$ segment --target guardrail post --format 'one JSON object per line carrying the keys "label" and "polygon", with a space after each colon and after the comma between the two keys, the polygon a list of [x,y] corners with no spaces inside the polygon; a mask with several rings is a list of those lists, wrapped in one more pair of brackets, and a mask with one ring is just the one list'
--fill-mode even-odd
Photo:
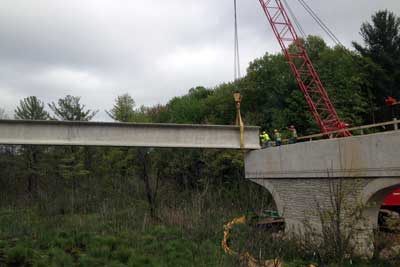
{"label": "guardrail post", "polygon": [[364,135],[364,130],[362,128],[360,131],[361,136],[362,135]]}
{"label": "guardrail post", "polygon": [[397,122],[394,124],[394,130],[396,130],[397,132],[398,128],[397,118],[393,118],[395,119],[393,120]]}

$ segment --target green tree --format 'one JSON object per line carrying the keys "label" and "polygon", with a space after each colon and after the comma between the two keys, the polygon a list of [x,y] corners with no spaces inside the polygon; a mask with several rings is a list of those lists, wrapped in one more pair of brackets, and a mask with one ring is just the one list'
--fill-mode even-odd
{"label": "green tree", "polygon": [[133,98],[128,94],[127,93],[120,96],[118,96],[113,107],[110,111],[106,111],[106,112],[113,120],[123,122],[129,122],[133,119],[134,115],[135,102]]}
{"label": "green tree", "polygon": [[135,108],[135,102],[133,98],[128,94],[123,94],[125,95],[118,96],[113,107],[110,111],[105,112],[113,119],[117,121],[124,122],[151,122],[153,117],[157,116],[157,112],[159,111],[161,112],[160,106],[156,106],[152,108],[146,107],[142,105],[138,108]]}
{"label": "green tree", "polygon": [[[28,193],[32,196],[36,196],[38,190],[40,167],[40,159],[43,154],[43,148],[27,145],[29,146],[23,146],[20,151],[23,159],[24,166],[21,170],[21,175],[27,178],[27,189]],[[44,108],[44,103],[35,96],[30,96],[20,101],[20,105],[16,108],[15,113],[15,119],[34,120],[45,120],[49,118],[49,114]]]}
{"label": "green tree", "polygon": [[[153,150],[145,148],[117,148],[110,155],[121,155],[119,161],[127,164],[123,169],[133,169],[136,176],[144,182],[144,190],[149,208],[150,214],[152,218],[156,218],[157,196],[160,174],[160,170],[154,166],[154,155],[158,155]],[[117,97],[114,105],[111,110],[105,112],[113,119],[122,122],[151,122],[151,117],[157,115],[154,113],[161,109],[153,108],[148,108],[144,106],[135,109],[135,100],[128,94],[124,94]],[[135,178],[132,173],[125,175],[131,179],[129,180],[134,180]],[[115,176],[115,170],[113,174]]]}
{"label": "green tree", "polygon": [[49,105],[50,109],[54,112],[54,119],[72,121],[89,121],[96,115],[98,111],[93,111],[89,109],[85,111],[85,105],[80,104],[80,97],[68,95],[65,98],[59,99],[57,104],[53,102]]}
{"label": "green tree", "polygon": [[274,55],[266,54],[264,57],[257,59],[250,63],[247,76],[244,79],[242,87],[243,100],[242,105],[242,111],[247,122],[254,125],[259,125],[268,131],[275,129],[285,129],[291,124],[295,125],[300,134],[314,133],[319,130],[297,84],[283,55],[281,53]]}
{"label": "green tree", "polygon": [[8,116],[3,108],[0,108],[0,119],[8,119]]}
{"label": "green tree", "polygon": [[[63,211],[68,210],[75,214],[78,208],[82,208],[83,202],[80,192],[85,179],[90,178],[90,171],[85,164],[85,159],[90,158],[90,154],[94,152],[91,148],[83,147],[70,147],[64,147],[56,148],[54,152],[60,155],[57,159],[57,170],[64,184],[64,189],[70,196],[68,202],[64,202]],[[86,110],[84,105],[80,103],[80,97],[68,95],[66,97],[58,100],[57,104],[53,102],[49,106],[54,114],[53,119],[72,121],[89,121],[96,115],[98,111]]]}
{"label": "green tree", "polygon": [[[244,97],[242,105],[244,115],[249,123],[259,125],[268,130],[283,129],[292,124],[296,126],[300,134],[309,134],[320,131],[307,104],[283,55],[280,53],[275,55],[266,54],[263,58],[257,59],[250,63],[247,75],[240,86]],[[343,120],[353,125],[361,124],[367,113],[367,105],[366,94],[364,90],[363,74],[357,66],[358,56],[340,47],[330,48],[320,37],[309,36],[304,43],[327,91],[337,111]]]}
{"label": "green tree", "polygon": [[341,119],[353,126],[362,125],[366,116],[369,112],[368,105],[368,93],[366,89],[367,85],[364,79],[365,74],[356,62],[361,60],[359,55],[344,48],[339,46],[333,48],[325,49],[320,55],[320,59],[316,61],[316,66],[320,74],[321,79]]}
{"label": "green tree", "polygon": [[205,118],[202,119],[205,123],[227,125],[225,124],[231,125],[235,123],[236,114],[236,110],[233,98],[233,93],[239,89],[237,88],[242,88],[239,80],[237,86],[233,83],[225,83],[220,85],[209,93],[208,97],[202,101],[204,102],[203,107],[205,110],[200,112]]}
{"label": "green tree", "polygon": [[15,118],[17,119],[32,120],[45,120],[49,118],[49,114],[48,113],[45,109],[44,107],[44,103],[41,101],[35,96],[30,96],[20,101],[20,105],[16,108],[15,113]]}
{"label": "green tree", "polygon": [[149,118],[149,120],[155,123],[164,123],[168,122],[170,117],[169,118],[168,110],[166,106],[167,105],[158,104],[156,105],[151,107],[147,107],[147,109],[146,113]]}
{"label": "green tree", "polygon": [[375,65],[374,67],[370,67],[369,80],[373,85],[372,92],[374,96],[379,103],[379,105],[383,105],[384,98],[388,96],[392,96],[400,98],[400,90],[399,86],[400,80],[400,18],[395,15],[394,13],[387,10],[383,10],[375,13],[372,17],[372,22],[366,22],[361,25],[361,34],[363,38],[364,46],[353,41],[353,45],[358,52],[363,56],[370,59]]}
{"label": "green tree", "polygon": [[314,61],[319,60],[321,56],[321,55],[328,47],[324,40],[321,37],[317,36],[313,36],[311,35],[307,37],[307,39],[304,44],[308,54],[309,54],[311,60]]}
{"label": "green tree", "polygon": [[207,89],[203,87],[198,87],[190,89],[188,94],[180,97],[175,97],[167,103],[167,109],[170,116],[170,122],[179,123],[194,123],[199,124],[204,123],[205,116],[207,112],[207,107],[205,101],[212,91]]}

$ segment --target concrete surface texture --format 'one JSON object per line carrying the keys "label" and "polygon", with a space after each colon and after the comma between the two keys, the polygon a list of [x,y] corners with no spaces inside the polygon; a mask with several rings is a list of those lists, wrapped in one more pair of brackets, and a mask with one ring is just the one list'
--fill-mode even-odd
{"label": "concrete surface texture", "polygon": [[344,138],[306,142],[254,151],[246,155],[245,162],[246,178],[316,178],[339,177],[400,177],[400,131],[390,132]]}
{"label": "concrete surface texture", "polygon": [[[391,132],[361,136],[301,143],[249,152],[245,159],[245,167],[246,177],[266,188],[272,195],[277,209],[285,218],[287,230],[303,231],[305,224],[312,224],[317,230],[322,228],[319,212],[332,211],[332,198],[338,197],[333,189],[337,189],[339,183],[343,194],[343,207],[350,209],[361,207],[363,212],[363,222],[357,222],[359,230],[355,242],[358,242],[359,254],[370,255],[372,248],[371,238],[373,231],[378,225],[378,212],[385,197],[395,189],[400,187],[400,131]],[[346,218],[351,222],[352,218]]]}
{"label": "concrete surface texture", "polygon": [[[86,122],[54,121],[34,121],[12,120],[0,120],[0,144],[21,144],[44,145],[70,145],[93,146],[122,146],[188,148],[207,148],[240,149],[240,134],[239,127],[233,126],[199,125],[126,123]],[[244,149],[259,149],[259,127],[245,127],[244,136]]]}

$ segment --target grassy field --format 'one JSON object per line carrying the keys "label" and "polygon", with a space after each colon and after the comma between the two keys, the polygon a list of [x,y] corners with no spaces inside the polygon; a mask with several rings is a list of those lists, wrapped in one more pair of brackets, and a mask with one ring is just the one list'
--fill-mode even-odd
{"label": "grassy field", "polygon": [[101,215],[70,216],[59,216],[51,218],[42,217],[32,211],[26,210],[3,210],[1,216],[0,264],[4,266],[109,266],[121,267],[126,266],[232,266],[232,260],[223,254],[220,244],[221,231],[217,231],[206,239],[192,234],[180,227],[166,226],[150,222],[138,222],[136,215],[136,210],[128,210],[116,213],[111,216],[105,217]]}
{"label": "grassy field", "polygon": [[[83,215],[70,215],[44,216],[33,209],[3,209],[0,214],[0,266],[62,266],[66,267],[75,266],[145,267],[212,266],[242,266],[236,257],[230,257],[224,254],[220,245],[222,234],[222,222],[225,218],[218,218],[217,215],[203,218],[210,223],[193,227],[189,221],[185,224],[179,224],[178,220],[167,222],[156,221],[148,219],[145,211],[136,207],[120,211]],[[293,243],[288,241],[282,241],[278,247],[260,231],[242,226],[233,232],[234,241],[231,245],[240,251],[256,247],[260,249],[269,257],[279,250],[285,249],[284,253],[280,252],[285,261],[286,267],[307,266],[312,260],[312,255],[300,255]],[[345,266],[400,266],[394,261],[385,261],[363,262],[355,260],[352,262],[348,261]]]}

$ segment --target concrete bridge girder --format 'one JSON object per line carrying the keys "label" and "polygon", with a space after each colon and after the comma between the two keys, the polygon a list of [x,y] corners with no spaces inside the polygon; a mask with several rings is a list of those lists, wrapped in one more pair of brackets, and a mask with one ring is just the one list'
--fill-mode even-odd
{"label": "concrete bridge girder", "polygon": [[[51,145],[103,146],[140,147],[157,147],[180,148],[205,148],[228,149],[240,149],[240,128],[236,126],[220,125],[195,125],[173,124],[131,123],[89,122],[63,121],[34,121],[12,120],[0,120],[0,144],[8,144]],[[249,126],[244,128],[244,149],[251,150],[260,148],[259,139],[259,127]]]}

